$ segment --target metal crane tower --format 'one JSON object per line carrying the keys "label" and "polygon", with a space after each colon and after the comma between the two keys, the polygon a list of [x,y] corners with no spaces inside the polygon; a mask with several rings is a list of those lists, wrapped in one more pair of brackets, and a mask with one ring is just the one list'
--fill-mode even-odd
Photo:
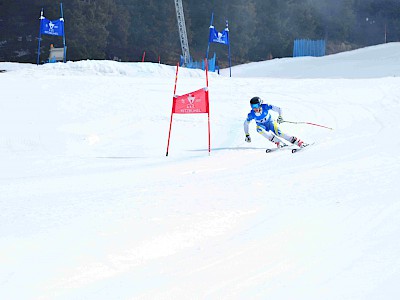
{"label": "metal crane tower", "polygon": [[189,63],[190,58],[190,54],[187,35],[184,16],[182,1],[183,0],[174,0],[175,4],[176,13],[179,32],[182,51],[183,59],[184,57],[184,63],[185,65]]}

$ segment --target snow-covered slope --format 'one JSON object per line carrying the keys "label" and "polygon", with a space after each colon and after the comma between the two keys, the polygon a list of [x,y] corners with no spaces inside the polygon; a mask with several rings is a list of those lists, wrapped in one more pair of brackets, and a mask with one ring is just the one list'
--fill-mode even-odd
{"label": "snow-covered slope", "polygon": [[[235,77],[263,77],[286,78],[368,78],[393,77],[399,75],[400,55],[400,43],[391,43],[387,44],[383,44],[327,56],[323,57],[304,57],[276,59],[269,61],[251,63],[233,67],[232,71]],[[225,69],[223,74],[229,74]]]}
{"label": "snow-covered slope", "polygon": [[[43,65],[0,63],[0,89],[0,288],[3,299],[361,299],[397,299],[400,295],[397,284],[400,280],[400,209],[398,180],[400,169],[397,134],[399,130],[400,93],[399,42],[318,58],[279,59],[233,67],[232,78],[210,74],[211,156],[207,150],[207,119],[205,115],[174,115],[169,156],[165,158],[176,67],[147,63],[121,63],[106,61],[87,61]],[[272,145],[251,128],[252,144],[245,143],[242,124],[250,108],[248,102],[252,96],[260,96],[267,102],[282,107],[284,120],[306,121],[335,128],[330,130],[310,125],[281,124],[281,129],[316,145],[303,152],[292,154],[286,150],[265,154],[265,148]],[[205,86],[204,71],[179,69],[177,94],[182,94]]]}

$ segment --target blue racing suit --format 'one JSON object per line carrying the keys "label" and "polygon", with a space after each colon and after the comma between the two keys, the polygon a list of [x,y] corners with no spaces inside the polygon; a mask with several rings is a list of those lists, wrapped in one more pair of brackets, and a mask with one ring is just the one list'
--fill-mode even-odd
{"label": "blue racing suit", "polygon": [[254,110],[251,110],[246,119],[244,123],[244,130],[246,135],[249,134],[249,124],[251,120],[255,120],[256,124],[256,128],[258,133],[263,134],[263,132],[267,132],[271,131],[280,137],[282,134],[276,122],[272,118],[269,112],[271,110],[277,112],[280,116],[282,112],[280,108],[276,106],[267,104],[262,104],[261,106],[262,110],[260,114],[254,112]]}

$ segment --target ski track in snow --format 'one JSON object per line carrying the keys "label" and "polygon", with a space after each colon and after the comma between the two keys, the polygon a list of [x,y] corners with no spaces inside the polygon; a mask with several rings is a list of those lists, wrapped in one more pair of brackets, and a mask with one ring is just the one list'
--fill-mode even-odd
{"label": "ski track in snow", "polygon": [[[400,166],[397,135],[399,129],[400,75],[393,66],[400,63],[398,42],[320,58],[282,59],[233,67],[231,78],[210,73],[211,156],[207,148],[207,117],[203,115],[174,115],[169,156],[165,157],[175,75],[175,67],[148,63],[121,63],[101,61],[87,61],[39,66],[0,62],[0,69],[9,70],[0,75],[0,212],[0,288],[3,297],[10,299],[330,299],[394,299],[400,296],[397,286],[400,276],[400,210],[398,181]],[[331,130],[309,125],[282,123],[281,129],[316,145],[296,154],[286,151],[264,152],[273,145],[256,133],[254,123],[250,125],[252,144],[244,143],[243,122],[250,109],[247,101],[256,94],[267,102],[282,107],[284,120],[313,122],[335,128]],[[179,69],[177,93],[182,94],[205,86],[203,71]]]}

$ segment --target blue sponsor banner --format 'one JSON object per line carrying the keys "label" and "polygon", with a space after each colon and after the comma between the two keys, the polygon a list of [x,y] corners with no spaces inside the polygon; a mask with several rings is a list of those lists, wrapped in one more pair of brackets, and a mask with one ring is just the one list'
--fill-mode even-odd
{"label": "blue sponsor banner", "polygon": [[[199,62],[193,61],[190,57],[190,61],[184,66],[190,69],[200,69],[205,70],[205,62],[203,61]],[[213,58],[207,60],[208,64],[208,70],[212,72],[219,70],[219,66],[216,65],[216,54],[215,52]],[[180,63],[181,66],[185,65],[184,64],[184,60],[183,56],[181,56]]]}
{"label": "blue sponsor banner", "polygon": [[326,55],[325,54],[326,48],[326,44],[325,40],[316,40],[300,39],[296,39],[294,42],[293,53],[293,57],[309,56],[313,56],[317,57]]}
{"label": "blue sponsor banner", "polygon": [[39,33],[43,34],[55,36],[64,36],[64,23],[63,19],[61,19],[53,21],[46,19],[48,18],[44,18],[42,19],[41,20],[41,32]]}

